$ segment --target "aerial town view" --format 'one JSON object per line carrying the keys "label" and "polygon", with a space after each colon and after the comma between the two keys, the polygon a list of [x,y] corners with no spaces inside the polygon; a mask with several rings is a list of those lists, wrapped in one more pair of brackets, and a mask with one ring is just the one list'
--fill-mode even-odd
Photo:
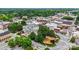
{"label": "aerial town view", "polygon": [[31,8],[0,8],[0,50],[79,50],[79,9],[75,8],[35,8],[37,9]]}

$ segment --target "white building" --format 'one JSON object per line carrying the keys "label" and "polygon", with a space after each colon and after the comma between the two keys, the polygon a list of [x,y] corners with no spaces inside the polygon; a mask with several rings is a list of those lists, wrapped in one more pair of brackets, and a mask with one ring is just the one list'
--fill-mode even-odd
{"label": "white building", "polygon": [[29,33],[33,32],[37,32],[37,31],[39,28],[39,26],[34,24],[31,24],[24,26],[23,29],[24,32],[29,34]]}
{"label": "white building", "polygon": [[55,23],[47,23],[46,26],[53,30],[55,28],[57,28],[57,24]]}
{"label": "white building", "polygon": [[71,35],[77,38],[79,38],[79,31],[73,32],[73,35]]}

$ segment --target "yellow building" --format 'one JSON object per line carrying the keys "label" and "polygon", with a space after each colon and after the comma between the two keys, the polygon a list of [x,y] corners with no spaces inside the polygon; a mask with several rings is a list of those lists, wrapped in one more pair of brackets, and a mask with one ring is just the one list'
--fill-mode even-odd
{"label": "yellow building", "polygon": [[56,38],[48,36],[47,35],[43,42],[45,44],[49,44],[47,45],[51,44],[54,44],[56,40]]}

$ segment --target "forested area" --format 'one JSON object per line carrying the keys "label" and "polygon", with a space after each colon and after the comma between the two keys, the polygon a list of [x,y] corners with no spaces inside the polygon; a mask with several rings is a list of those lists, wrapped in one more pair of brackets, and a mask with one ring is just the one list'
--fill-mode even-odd
{"label": "forested area", "polygon": [[61,9],[40,9],[42,8],[38,9],[30,9],[26,8],[28,9],[24,8],[2,8],[4,9],[0,9],[0,20],[4,20],[4,21],[8,20],[12,20],[10,19],[17,16],[21,17],[24,16],[28,16],[28,18],[30,18],[34,16],[41,16],[45,17],[49,16],[54,15],[57,13],[61,13],[59,12],[63,13],[67,11],[68,10],[72,10],[70,9],[65,9],[67,8],[63,9],[59,8]]}

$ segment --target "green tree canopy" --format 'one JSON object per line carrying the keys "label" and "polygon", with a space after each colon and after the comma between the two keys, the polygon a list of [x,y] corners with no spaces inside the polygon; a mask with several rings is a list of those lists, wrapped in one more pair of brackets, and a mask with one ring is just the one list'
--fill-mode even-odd
{"label": "green tree canopy", "polygon": [[38,35],[36,37],[35,41],[42,43],[43,43],[44,38],[42,34],[43,33],[38,33]]}
{"label": "green tree canopy", "polygon": [[29,37],[31,40],[35,40],[36,36],[37,35],[33,32],[31,32],[29,36]]}
{"label": "green tree canopy", "polygon": [[31,47],[32,43],[31,39],[28,37],[22,36],[20,37],[16,37],[15,40],[16,44],[20,46],[25,49],[28,47]]}
{"label": "green tree canopy", "polygon": [[23,49],[27,49],[27,47],[31,47],[32,43],[31,39],[29,37],[21,36],[19,37],[17,37],[14,39],[9,40],[8,45],[12,48],[16,46],[16,45],[23,48]]}
{"label": "green tree canopy", "polygon": [[15,39],[10,39],[8,43],[8,45],[12,48],[16,46],[16,44],[14,40]]}
{"label": "green tree canopy", "polygon": [[26,25],[26,22],[25,21],[21,21],[22,26],[23,25]]}
{"label": "green tree canopy", "polygon": [[22,30],[22,25],[18,23],[14,23],[10,24],[8,28],[10,32],[14,33]]}
{"label": "green tree canopy", "polygon": [[49,30],[50,29],[46,26],[44,26],[40,25],[39,28],[38,33],[41,33],[44,37],[48,34]]}

